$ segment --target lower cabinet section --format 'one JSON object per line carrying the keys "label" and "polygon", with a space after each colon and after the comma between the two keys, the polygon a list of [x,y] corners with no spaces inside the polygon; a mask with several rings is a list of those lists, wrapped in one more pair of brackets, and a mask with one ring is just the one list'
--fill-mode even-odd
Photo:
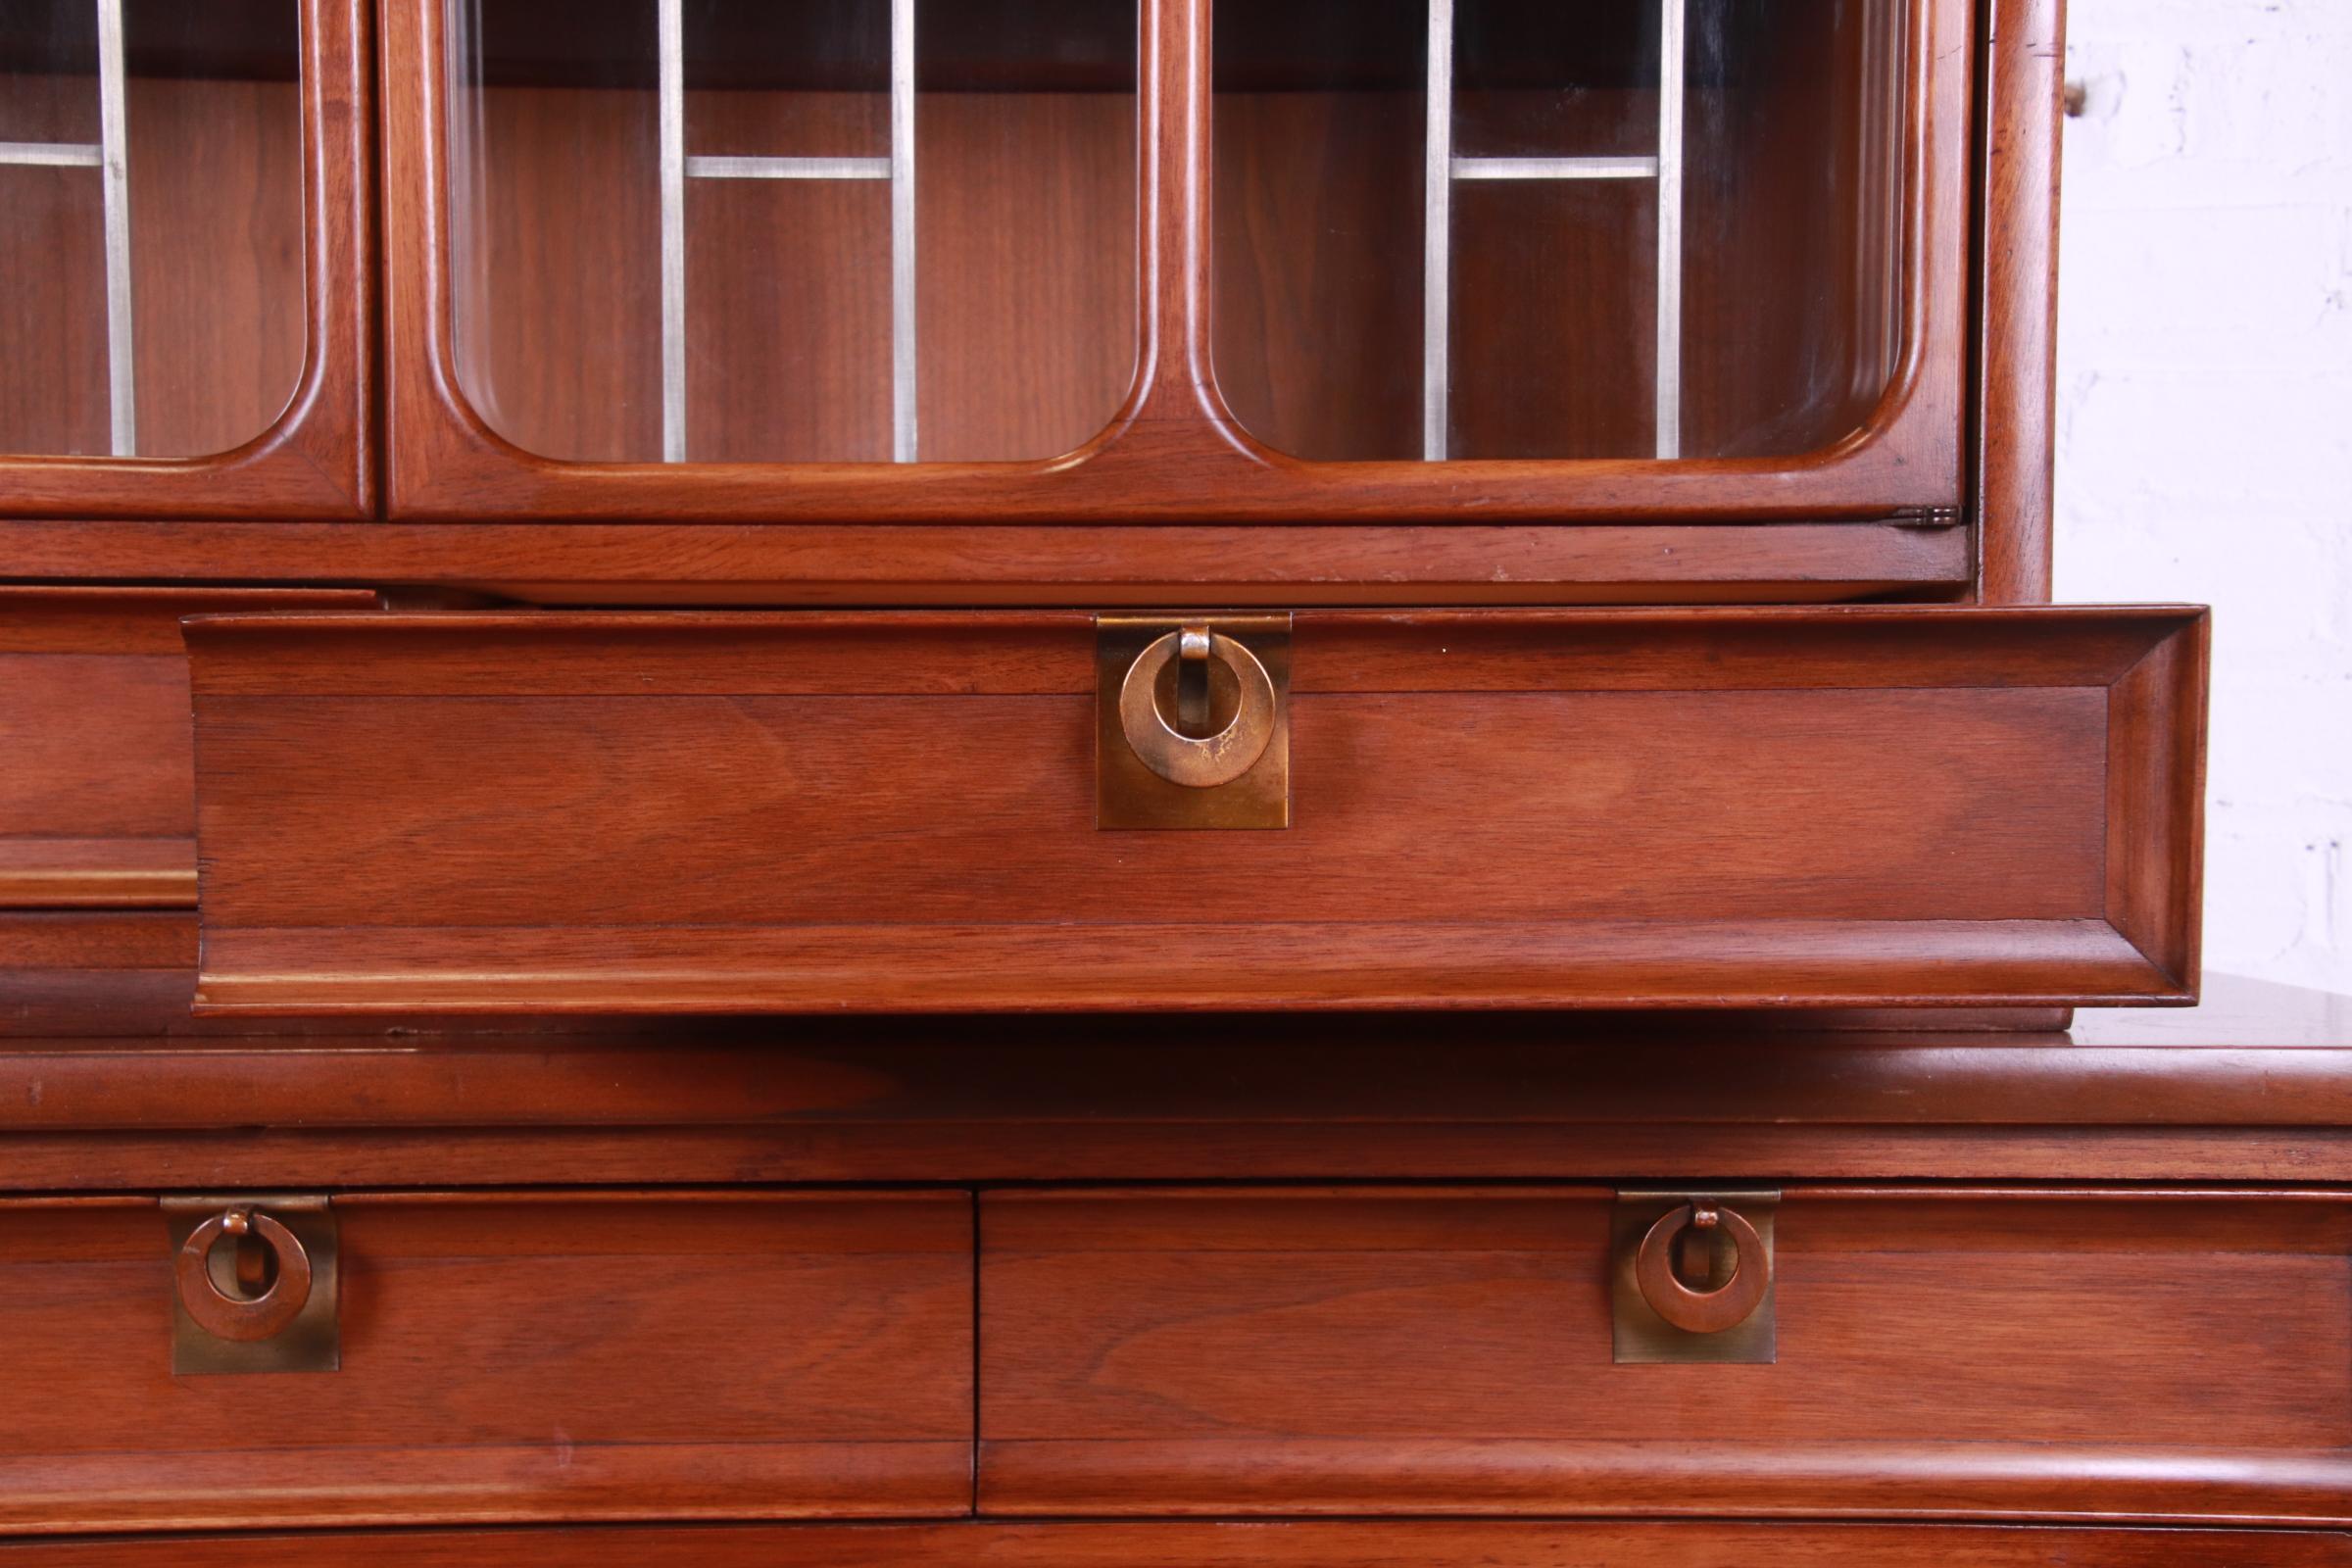
{"label": "lower cabinet section", "polygon": [[[969,1511],[973,1367],[970,1198],[963,1193],[736,1193],[333,1195],[328,1202],[257,1199],[165,1207],[152,1199],[0,1202],[0,1333],[8,1347],[8,1415],[0,1424],[0,1534],[547,1520],[943,1516]],[[194,1374],[309,1331],[258,1321],[303,1272],[311,1295],[332,1292],[324,1321],[330,1369]],[[210,1225],[209,1280],[174,1267],[190,1225]],[[300,1241],[278,1248],[274,1212]],[[220,1332],[179,1321],[198,1309]],[[197,1560],[177,1545],[155,1560]]]}
{"label": "lower cabinet section", "polygon": [[1613,1192],[1539,1188],[1004,1192],[982,1198],[980,1509],[999,1515],[1391,1514],[1836,1516],[2340,1523],[2352,1519],[2352,1203],[2345,1196],[2128,1191],[1788,1190],[1776,1203],[1766,1364],[1620,1363]]}
{"label": "lower cabinet section", "polygon": [[[1822,1187],[1719,1192],[1430,1186],[987,1191],[920,1191],[714,1190],[190,1195],[0,1200],[0,1331],[10,1351],[0,1445],[0,1537],[190,1534],[160,1560],[269,1562],[301,1546],[225,1532],[523,1526],[494,1536],[332,1537],[338,1561],[620,1561],[1466,1564],[2044,1561],[2052,1542],[2075,1563],[2341,1561],[2334,1540],[2254,1535],[2260,1550],[2181,1555],[2180,1531],[2045,1534],[1925,1526],[2352,1527],[2352,1193]],[[965,1519],[976,1511],[1004,1529],[704,1533],[651,1525]]]}
{"label": "lower cabinet section", "polygon": [[1729,1524],[1350,1522],[1329,1523],[979,1524],[564,1529],[341,1534],[323,1540],[284,1535],[0,1545],[5,1568],[284,1568],[329,1561],[358,1568],[514,1568],[551,1563],[575,1568],[2332,1568],[2352,1562],[2352,1538],[2302,1532],[1799,1524]]}

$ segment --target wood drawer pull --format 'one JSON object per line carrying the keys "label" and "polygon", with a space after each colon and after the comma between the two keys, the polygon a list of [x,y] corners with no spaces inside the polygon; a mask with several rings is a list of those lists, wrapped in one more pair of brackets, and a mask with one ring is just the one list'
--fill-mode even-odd
{"label": "wood drawer pull", "polygon": [[[206,1332],[221,1340],[249,1343],[270,1339],[294,1322],[312,1294],[313,1273],[308,1252],[290,1230],[266,1214],[242,1209],[232,1209],[202,1221],[189,1235],[176,1258],[175,1275],[181,1302],[189,1318]],[[223,1238],[252,1235],[275,1253],[276,1272],[268,1289],[253,1297],[233,1296],[222,1291],[212,1275],[211,1252]]]}
{"label": "wood drawer pull", "polygon": [[[1211,788],[1232,782],[1250,771],[1266,750],[1275,730],[1277,697],[1271,680],[1261,662],[1242,643],[1199,625],[1187,625],[1152,642],[1138,655],[1121,683],[1118,710],[1123,733],[1140,760],[1159,777],[1188,788]],[[1179,659],[1198,666],[1213,659],[1230,668],[1240,689],[1235,714],[1223,729],[1204,738],[1189,737],[1171,726],[1159,708],[1158,681],[1166,666]]]}
{"label": "wood drawer pull", "polygon": [[[1754,1226],[1733,1209],[1709,1204],[1686,1203],[1655,1220],[1643,1237],[1636,1258],[1636,1280],[1644,1301],[1666,1322],[1692,1334],[1722,1333],[1745,1321],[1761,1303],[1770,1286],[1771,1265],[1762,1241]],[[1674,1266],[1674,1244],[1686,1229],[1714,1230],[1719,1228],[1734,1241],[1737,1258],[1731,1278],[1715,1290],[1694,1290],[1679,1279]]]}

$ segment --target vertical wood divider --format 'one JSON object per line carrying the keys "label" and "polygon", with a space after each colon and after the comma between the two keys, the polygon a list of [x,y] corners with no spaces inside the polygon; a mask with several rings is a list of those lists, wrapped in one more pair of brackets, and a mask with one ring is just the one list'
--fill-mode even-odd
{"label": "vertical wood divider", "polygon": [[1981,552],[1981,601],[1987,604],[2047,604],[2053,593],[2052,538],[2059,190],[2066,0],[1993,0],[1984,66],[1984,142],[1980,159],[1982,280],[1978,309],[1975,506]]}
{"label": "vertical wood divider", "polygon": [[1139,277],[1143,321],[1133,419],[1171,435],[1178,426],[1232,425],[1214,386],[1208,319],[1211,265],[1209,126],[1211,0],[1141,0],[1139,69]]}

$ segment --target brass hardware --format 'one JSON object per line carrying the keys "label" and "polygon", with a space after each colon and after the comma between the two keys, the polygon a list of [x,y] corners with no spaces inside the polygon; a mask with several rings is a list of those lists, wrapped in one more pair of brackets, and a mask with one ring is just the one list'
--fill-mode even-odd
{"label": "brass hardware", "polygon": [[1777,1358],[1774,1240],[1778,1191],[1722,1192],[1620,1191],[1612,1221],[1612,1289],[1616,1363],[1771,1364]]}
{"label": "brass hardware", "polygon": [[1289,678],[1291,618],[1288,614],[1239,613],[1187,616],[1098,615],[1098,825],[1102,828],[1279,829],[1289,825]]}
{"label": "brass hardware", "polygon": [[337,1222],[327,1199],[316,1196],[166,1199],[163,1204],[172,1255],[172,1372],[181,1375],[337,1370],[339,1366],[339,1254]]}

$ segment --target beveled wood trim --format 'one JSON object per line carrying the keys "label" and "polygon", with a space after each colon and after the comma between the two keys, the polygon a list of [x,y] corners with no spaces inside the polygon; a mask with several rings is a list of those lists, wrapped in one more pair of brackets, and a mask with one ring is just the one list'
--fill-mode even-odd
{"label": "beveled wood trim", "polygon": [[216,587],[193,583],[180,586],[60,585],[0,585],[0,653],[149,655],[178,659],[186,656],[178,621],[185,615],[370,609],[379,602],[372,590]]}
{"label": "beveled wood trim", "polygon": [[289,405],[268,430],[227,454],[190,459],[0,456],[0,514],[13,517],[363,517],[375,512],[374,369],[374,207],[371,10],[368,0],[301,0],[306,352]]}
{"label": "beveled wood trim", "polygon": [[1513,1441],[1398,1443],[1287,1437],[1259,1444],[1213,1441],[982,1441],[979,1511],[986,1516],[1335,1514],[1417,1513],[1670,1518],[1786,1516],[1793,1507],[1814,1518],[1922,1518],[2142,1524],[2352,1525],[2352,1455],[2342,1450],[2268,1451],[2082,1445],[1905,1444],[1896,1445],[1569,1444]]}
{"label": "beveled wood trim", "polygon": [[2352,1135],[2339,1124],[2323,1127],[1914,1128],[1802,1124],[1776,1126],[1482,1122],[1397,1123],[1377,1133],[1309,1118],[1286,1126],[1137,1121],[1104,1127],[1080,1119],[977,1123],[958,1132],[810,1120],[785,1126],[402,1129],[273,1128],[92,1134],[11,1133],[0,1190],[187,1188],[267,1190],[284,1186],[700,1182],[850,1182],[1006,1180],[1328,1180],[1335,1171],[1401,1180],[1593,1180],[1687,1184],[1693,1169],[1767,1185],[1799,1168],[1826,1180],[2352,1181]]}
{"label": "beveled wood trim", "polygon": [[[280,1462],[299,1462],[302,1486],[255,1486],[256,1456],[249,1451],[97,1453],[0,1460],[0,1530],[29,1536],[122,1531],[245,1530],[495,1522],[551,1523],[758,1519],[949,1518],[965,1510],[944,1503],[940,1477],[968,1467],[968,1443],[907,1440],[863,1442],[564,1445],[561,1463],[543,1446],[467,1446],[461,1458],[440,1447],[316,1448],[278,1454]],[[822,1501],[795,1501],[821,1491]]]}
{"label": "beveled wood trim", "polygon": [[99,907],[131,908],[193,908],[196,896],[195,843],[192,837],[95,838],[0,837],[0,907],[24,908]]}
{"label": "beveled wood trim", "polygon": [[2052,593],[2053,457],[2062,103],[2064,79],[2065,0],[1988,0],[1984,9],[1987,32],[1982,170],[1975,491],[1981,552],[1981,600],[1989,604],[2048,602]]}
{"label": "beveled wood trim", "polygon": [[[182,633],[199,651],[233,655],[198,660],[191,680],[198,697],[585,696],[612,693],[616,662],[626,664],[630,695],[1092,695],[1097,684],[1095,616],[1081,611],[618,612],[411,612],[357,620],[289,604],[281,612],[191,613]],[[1941,606],[1769,607],[1492,612],[1370,611],[1301,612],[1293,633],[1307,654],[1290,678],[1293,693],[1988,688],[2141,684],[2127,695],[2134,705],[2179,701],[2194,750],[2205,612],[2182,606],[1998,607],[1955,612]],[[2195,644],[2175,662],[2180,641]]]}
{"label": "beveled wood trim", "polygon": [[[1469,1021],[1348,1017],[1311,1026],[1236,1016],[1204,1022],[1145,1015],[1122,1023],[1125,1051],[1106,1057],[1096,1025],[1072,1020],[770,1021],[690,1029],[419,1036],[351,1035],[230,1037],[202,1042],[24,1040],[0,1052],[0,1132],[193,1131],[271,1126],[332,1129],[708,1127],[859,1128],[870,1139],[919,1133],[944,1143],[1000,1126],[1037,1141],[1026,1161],[965,1171],[973,1179],[1067,1178],[1076,1164],[1044,1130],[1079,1120],[1140,1140],[1152,1120],[1240,1134],[1327,1120],[1354,1129],[1372,1160],[1394,1159],[1388,1141],[1413,1125],[1725,1127],[1783,1124],[1919,1129],[2320,1128],[2352,1125],[2352,1048],[2083,1047],[2056,1034],[2007,1038],[1862,1030],[1845,1037],[1684,1018],[1590,1020],[1579,1028],[1518,1015]],[[1440,1174],[1398,1163],[1369,1174]],[[1549,1175],[1579,1174],[1565,1154]]]}
{"label": "beveled wood trim", "polygon": [[107,1568],[167,1562],[184,1568],[309,1568],[325,1548],[354,1568],[1724,1568],[1737,1563],[1776,1568],[2044,1568],[2056,1560],[2075,1568],[2178,1568],[2184,1563],[2262,1565],[2266,1568],[2337,1568],[2352,1561],[2352,1537],[2319,1532],[2145,1529],[2114,1526],[2035,1528],[1943,1522],[1881,1524],[1796,1522],[1422,1521],[994,1523],[453,1531],[182,1536],[138,1543],[0,1543],[0,1563],[26,1568]]}
{"label": "beveled wood trim", "polygon": [[[1226,924],[795,926],[787,949],[773,927],[523,929],[229,927],[207,921],[197,1015],[346,1017],[389,1013],[590,1015],[640,1012],[954,1012],[971,1010],[1223,1010],[1268,1005],[1303,1010],[1432,1007],[1762,1007],[1785,1002],[1798,973],[1808,1006],[2180,1004],[2191,996],[2104,920],[1725,922],[1661,930],[1645,922],[1320,922],[1262,927],[1252,933],[1249,970],[1205,974],[1194,955],[1232,940]],[[446,962],[450,943],[463,940],[464,967]]]}
{"label": "beveled wood trim", "polygon": [[1950,599],[1973,581],[1972,542],[1964,527],[1868,523],[1383,526],[1242,525],[923,527],[550,523],[377,523],[362,530],[331,523],[0,521],[0,573],[24,577],[365,582],[470,587],[534,602],[819,605],[946,604],[1126,606],[1832,601],[1891,594]]}
{"label": "beveled wood trim", "polygon": [[[2210,620],[2202,616],[2189,635],[2156,647],[2111,686],[2110,834],[2107,850],[2110,918],[2143,955],[2193,993],[2201,960],[2206,747]],[[2120,829],[2124,821],[2145,824],[2137,833]]]}
{"label": "beveled wood trim", "polygon": [[526,453],[500,438],[464,403],[451,352],[442,18],[436,6],[389,7],[385,37],[389,509],[401,519],[772,520],[811,523],[1345,521],[1444,523],[1463,514],[1507,521],[1857,520],[1960,504],[1974,36],[1968,0],[1914,0],[1906,147],[1906,350],[1896,384],[1866,430],[1824,452],[1788,460],[1307,464],[1253,443],[1221,407],[1207,363],[1209,0],[1141,0],[1139,210],[1143,309],[1136,392],[1106,429],[1071,455],[1035,464],[564,465]]}

